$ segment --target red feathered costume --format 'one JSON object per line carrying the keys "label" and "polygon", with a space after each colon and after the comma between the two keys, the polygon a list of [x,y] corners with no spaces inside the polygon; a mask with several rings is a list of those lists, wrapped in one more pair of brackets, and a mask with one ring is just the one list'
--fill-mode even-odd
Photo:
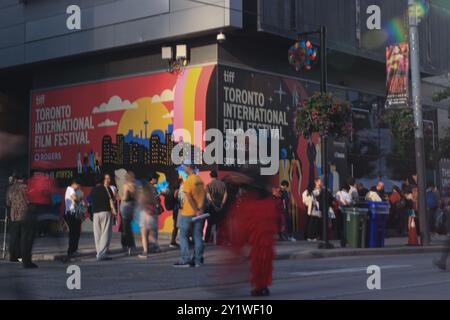
{"label": "red feathered costume", "polygon": [[228,240],[236,257],[240,256],[242,248],[248,243],[251,249],[250,253],[251,265],[251,282],[256,292],[267,288],[272,282],[273,261],[275,254],[274,249],[275,239],[279,226],[279,209],[276,205],[276,201],[270,196],[262,198],[258,192],[253,190],[249,190],[239,196],[229,209],[226,221],[228,225],[223,229],[230,230],[227,235]]}

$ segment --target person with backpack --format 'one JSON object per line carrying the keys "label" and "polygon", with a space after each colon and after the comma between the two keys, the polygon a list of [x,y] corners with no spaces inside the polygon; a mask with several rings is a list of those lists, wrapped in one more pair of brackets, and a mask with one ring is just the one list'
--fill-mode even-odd
{"label": "person with backpack", "polygon": [[[195,166],[189,162],[187,160],[184,166],[188,176],[183,185],[184,200],[179,222],[180,228],[180,241],[181,257],[180,261],[175,263],[173,267],[182,268],[190,267],[192,265],[199,268],[202,264],[203,258],[203,239],[202,235],[203,227],[203,220],[197,220],[196,217],[203,215],[206,195],[205,188],[203,181],[195,172]],[[189,248],[188,236],[191,229],[193,230],[193,235],[195,247],[194,252],[194,259],[191,258]]]}
{"label": "person with backpack", "polygon": [[179,195],[180,185],[181,183],[178,179],[172,187],[169,187],[169,189],[164,195],[164,206],[167,211],[172,211],[173,224],[173,228],[171,236],[171,241],[169,247],[172,248],[180,248],[176,240],[178,233],[178,226],[177,222],[178,218],[178,214],[180,207],[178,199]]}

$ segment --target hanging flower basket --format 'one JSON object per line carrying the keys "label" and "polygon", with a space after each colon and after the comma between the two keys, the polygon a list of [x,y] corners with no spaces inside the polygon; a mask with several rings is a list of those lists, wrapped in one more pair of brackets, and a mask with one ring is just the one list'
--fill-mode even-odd
{"label": "hanging flower basket", "polygon": [[313,133],[318,133],[322,136],[326,136],[335,138],[342,137],[346,137],[350,135],[352,131],[352,108],[350,103],[337,99],[330,93],[323,94],[318,92],[303,101],[303,105],[297,110],[295,120],[295,125],[297,132],[306,138],[310,137]]}

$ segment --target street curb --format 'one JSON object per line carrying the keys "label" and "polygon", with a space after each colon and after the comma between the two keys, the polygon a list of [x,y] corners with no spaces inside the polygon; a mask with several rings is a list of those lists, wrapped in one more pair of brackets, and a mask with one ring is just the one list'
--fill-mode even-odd
{"label": "street curb", "polygon": [[392,255],[412,254],[433,253],[438,253],[442,252],[446,248],[443,246],[433,246],[431,247],[411,247],[389,248],[375,248],[353,249],[338,249],[318,250],[314,250],[303,252],[278,254],[275,260],[291,260],[314,259],[329,258],[340,257],[363,256]]}
{"label": "street curb", "polygon": [[[436,246],[424,247],[416,246],[412,247],[404,246],[406,247],[386,248],[361,248],[335,249],[321,250],[317,249],[298,252],[284,253],[276,254],[275,260],[299,260],[316,259],[340,257],[365,256],[390,255],[412,254],[433,253],[441,253],[446,248],[443,246]],[[54,255],[50,254],[34,254],[32,259],[37,262],[41,261],[59,261],[66,262],[67,256],[63,254],[58,254]],[[95,251],[81,253],[77,258],[95,257]],[[118,254],[123,253],[123,249],[111,249],[110,254]],[[171,252],[170,250],[165,250],[158,254],[163,254]]]}

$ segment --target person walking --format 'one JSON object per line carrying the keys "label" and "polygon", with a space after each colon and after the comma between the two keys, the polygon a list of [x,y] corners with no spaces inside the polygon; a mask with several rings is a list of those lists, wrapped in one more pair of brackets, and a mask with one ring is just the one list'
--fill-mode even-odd
{"label": "person walking", "polygon": [[440,206],[440,196],[435,185],[430,183],[426,191],[426,204],[429,232],[434,239],[437,235],[436,230],[436,214]]}
{"label": "person walking", "polygon": [[290,206],[291,200],[291,196],[289,192],[289,183],[287,180],[283,180],[280,187],[283,210],[284,219],[287,233],[287,240],[292,242],[296,242],[296,240],[293,235],[293,224]]}
{"label": "person walking", "polygon": [[74,257],[78,255],[78,246],[81,233],[81,227],[83,219],[87,211],[87,208],[85,204],[84,193],[80,189],[80,182],[76,179],[72,181],[71,185],[67,187],[65,194],[65,212],[64,219],[68,227],[69,231],[69,242],[67,254],[69,258]]}
{"label": "person walking", "polygon": [[[189,163],[185,165],[185,170],[188,176],[183,185],[184,199],[180,217],[180,240],[181,260],[173,265],[176,267],[190,267],[192,263],[196,267],[200,267],[203,260],[203,239],[202,235],[203,227],[203,220],[194,220],[194,218],[203,214],[205,205],[206,194],[204,184],[202,180],[195,172],[195,166]],[[191,228],[193,229],[194,247],[194,259],[191,259],[189,251],[189,244],[188,240],[189,232]]]}
{"label": "person walking", "polygon": [[95,244],[97,254],[96,256],[98,261],[102,261],[111,260],[112,258],[108,256],[108,252],[112,235],[112,218],[117,214],[115,209],[113,200],[114,194],[110,186],[111,178],[109,174],[105,174],[102,179],[98,180],[96,185],[91,192],[93,219],[93,225]]}
{"label": "person walking", "polygon": [[156,243],[155,225],[155,221],[158,217],[157,212],[157,194],[156,189],[153,183],[154,178],[152,174],[149,182],[144,182],[140,190],[138,198],[138,210],[140,217],[141,240],[143,248],[143,252],[138,256],[141,259],[147,259],[149,252],[149,243]]}
{"label": "person walking", "polygon": [[21,236],[25,238],[21,243],[22,262],[25,268],[34,268],[38,267],[32,262],[32,248],[34,240],[36,221],[39,215],[47,214],[53,211],[53,196],[57,191],[55,179],[50,176],[47,172],[50,163],[42,162],[37,165],[38,169],[29,180],[28,183],[27,195],[29,204],[29,214],[27,214],[23,222],[23,226]]}
{"label": "person walking", "polygon": [[243,174],[234,174],[226,179],[228,185],[235,185],[239,190],[235,199],[228,205],[227,218],[226,223],[230,224],[230,228],[226,227],[223,229],[229,232],[226,237],[231,245],[226,247],[232,250],[233,255],[231,261],[233,268],[229,268],[227,276],[240,263],[247,260],[247,254],[243,254],[243,249],[246,245],[250,245],[250,283],[252,287],[251,296],[266,296],[270,295],[269,287],[272,283],[273,263],[275,256],[274,245],[275,247],[275,235],[278,231],[279,208],[277,208],[276,200],[273,199],[268,176],[261,176],[258,171],[253,172],[249,170]]}
{"label": "person walking", "polygon": [[6,198],[6,204],[10,211],[9,239],[9,262],[19,262],[19,258],[21,258],[21,247],[25,245],[21,242],[27,239],[21,234],[27,231],[22,229],[26,228],[24,222],[29,210],[29,204],[27,196],[27,186],[25,180],[25,176],[20,174],[15,174],[12,185],[8,188]]}
{"label": "person walking", "polygon": [[134,214],[137,190],[136,191],[135,174],[129,170],[125,176],[126,181],[123,187],[121,199],[120,209],[122,218],[121,235],[121,242],[123,249],[127,251],[128,255],[131,256],[136,247],[135,242],[134,236],[132,228],[132,223],[134,216]]}
{"label": "person walking", "polygon": [[206,194],[208,202],[208,212],[210,215],[207,219],[207,227],[205,235],[205,242],[210,242],[211,231],[213,226],[217,227],[218,223],[222,220],[223,216],[223,207],[227,200],[228,195],[226,186],[224,182],[218,179],[218,174],[216,170],[212,170],[210,173],[211,181],[206,187]]}

